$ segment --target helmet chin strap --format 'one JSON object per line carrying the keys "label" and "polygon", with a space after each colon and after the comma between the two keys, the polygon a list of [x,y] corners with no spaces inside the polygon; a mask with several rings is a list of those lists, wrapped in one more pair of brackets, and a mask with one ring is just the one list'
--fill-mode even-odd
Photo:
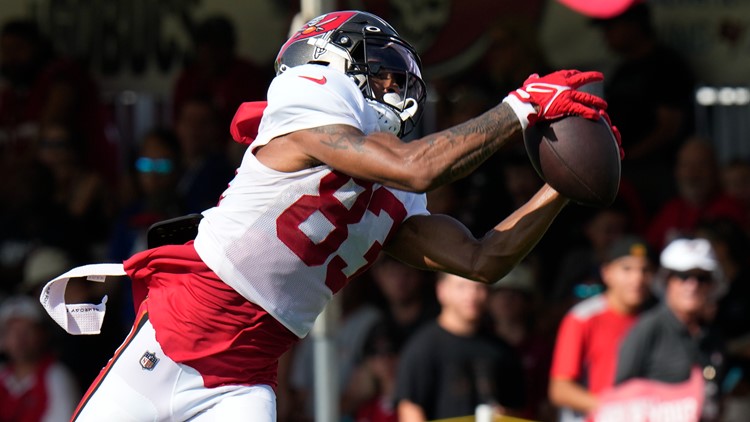
{"label": "helmet chin strap", "polygon": [[405,121],[415,116],[418,110],[418,105],[417,101],[412,98],[406,98],[402,100],[400,95],[396,93],[387,93],[383,95],[383,102],[390,105],[394,107],[398,110],[402,110],[400,114],[398,115],[401,120]]}
{"label": "helmet chin strap", "polygon": [[[365,98],[367,103],[376,113],[378,117],[378,123],[380,131],[390,132],[400,137],[402,130],[403,122],[415,116],[419,107],[417,101],[412,98],[401,99],[400,95],[396,93],[386,93],[383,97],[383,103],[369,98]],[[402,110],[400,113],[396,110]]]}
{"label": "helmet chin strap", "polygon": [[390,132],[398,136],[400,135],[402,124],[400,117],[391,107],[375,100],[367,98],[366,99],[367,104],[377,113],[379,131]]}

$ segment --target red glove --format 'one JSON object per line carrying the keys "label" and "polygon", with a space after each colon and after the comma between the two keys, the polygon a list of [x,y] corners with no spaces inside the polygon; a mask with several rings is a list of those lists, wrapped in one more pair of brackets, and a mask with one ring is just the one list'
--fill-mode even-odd
{"label": "red glove", "polygon": [[605,110],[599,110],[600,116],[606,121],[613,133],[616,139],[618,145],[620,158],[622,160],[625,156],[624,148],[623,150],[622,143],[621,134],[617,127],[613,125],[610,118]]}
{"label": "red glove", "polygon": [[503,101],[511,106],[518,117],[524,130],[529,125],[540,121],[551,120],[568,115],[577,115],[594,120],[599,120],[598,109],[606,109],[608,103],[593,94],[577,91],[579,87],[589,83],[603,80],[603,74],[599,72],[582,72],[575,70],[562,70],[540,77],[536,74],[532,74],[524,83],[523,87],[511,92]]}

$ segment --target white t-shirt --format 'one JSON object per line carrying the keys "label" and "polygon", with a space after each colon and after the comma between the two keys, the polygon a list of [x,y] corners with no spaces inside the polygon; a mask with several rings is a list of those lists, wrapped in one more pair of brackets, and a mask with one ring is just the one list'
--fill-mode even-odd
{"label": "white t-shirt", "polygon": [[268,105],[261,121],[258,136],[246,153],[236,175],[217,206],[204,212],[195,243],[195,249],[203,261],[226,283],[248,300],[259,305],[299,337],[304,337],[333,294],[371,265],[387,240],[408,217],[427,213],[425,195],[406,192],[347,176],[324,165],[291,173],[279,172],[261,164],[253,153],[256,148],[281,135],[304,129],[334,124],[343,124],[355,127],[367,134],[377,130],[377,118],[352,80],[342,72],[317,65],[305,65],[290,69],[275,78],[268,91]]}

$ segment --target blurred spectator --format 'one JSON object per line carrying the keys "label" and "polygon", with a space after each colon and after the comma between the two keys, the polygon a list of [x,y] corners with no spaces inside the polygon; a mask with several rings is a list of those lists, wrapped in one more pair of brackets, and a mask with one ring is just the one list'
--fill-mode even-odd
{"label": "blurred spectator", "polygon": [[698,138],[691,138],[682,145],[677,156],[674,176],[678,189],[678,195],[664,204],[650,223],[647,233],[647,239],[653,247],[660,249],[672,239],[682,236],[692,236],[699,221],[721,217],[731,219],[745,227],[744,212],[741,205],[734,199],[723,193],[721,189],[719,169],[714,148],[709,142]]}
{"label": "blurred spectator", "polygon": [[50,122],[60,122],[81,136],[82,148],[82,162],[94,169],[109,182],[114,182],[117,174],[115,145],[110,143],[105,134],[106,120],[104,110],[100,102],[99,91],[92,77],[74,61],[57,56],[35,22],[27,20],[18,19],[6,22],[0,34],[0,72],[4,83],[0,89],[0,161],[3,167],[27,155],[32,141],[38,137],[40,125]]}
{"label": "blurred spectator", "polygon": [[179,182],[178,191],[183,199],[186,213],[200,212],[217,204],[221,194],[227,187],[229,181],[234,177],[234,170],[229,164],[226,154],[226,128],[221,126],[217,109],[207,100],[196,97],[186,100],[178,111],[175,129],[182,151],[182,176]]}
{"label": "blurred spectator", "polygon": [[147,134],[143,140],[133,164],[134,175],[133,179],[135,198],[123,207],[114,224],[109,244],[108,259],[118,262],[123,261],[135,253],[147,249],[147,230],[154,223],[185,214],[181,199],[178,194],[177,189],[181,174],[181,151],[179,143],[174,133],[168,130],[156,129]]}
{"label": "blurred spectator", "polygon": [[222,130],[220,135],[227,139],[229,124],[238,106],[245,101],[265,100],[266,90],[274,74],[236,55],[237,39],[234,26],[230,20],[223,16],[212,16],[199,23],[193,35],[195,53],[192,61],[188,63],[178,76],[174,87],[173,98],[173,109],[178,113],[190,99],[199,97],[206,98],[211,105],[216,108],[219,118],[218,123]]}
{"label": "blurred spectator", "polygon": [[[77,165],[98,175],[99,183],[114,181],[117,175],[116,156],[113,145],[105,138],[105,122],[97,88],[92,78],[72,60],[56,56],[50,44],[35,22],[24,19],[15,19],[5,22],[0,33],[0,198],[0,218],[2,222],[0,244],[0,274],[3,280],[20,280],[24,257],[36,242],[73,247],[77,254],[86,255],[90,245],[83,245],[96,233],[107,233],[101,231],[100,221],[94,218],[86,225],[81,225],[80,219],[70,226],[68,209],[60,209],[59,186],[54,179],[50,168],[39,163],[36,141],[42,138],[42,127],[60,126],[75,134]],[[88,206],[83,189],[68,192],[68,197],[63,201],[80,211]]]}
{"label": "blurred spectator", "polygon": [[[340,298],[341,314],[335,337],[338,392],[342,402],[342,416],[351,417],[355,407],[349,403],[352,392],[348,387],[353,373],[362,360],[368,334],[380,317],[380,312],[373,304],[366,301],[370,285],[365,278],[349,284],[342,290]],[[292,395],[292,420],[313,420],[315,412],[315,399],[314,395],[315,379],[314,339],[312,335],[308,335],[297,344],[290,362],[289,375],[289,385]]]}
{"label": "blurred spectator", "polygon": [[750,230],[750,160],[744,159],[733,159],[721,168],[721,181],[723,189],[727,195],[735,199],[743,205],[745,213],[746,230]]}
{"label": "blurred spectator", "polygon": [[399,354],[393,335],[381,321],[371,329],[365,342],[361,364],[352,375],[347,391],[358,390],[362,403],[358,405],[354,413],[354,421],[359,422],[398,422],[398,417],[395,400],[396,376]]}
{"label": "blurred spectator", "polygon": [[598,406],[597,395],[613,385],[615,376],[617,351],[621,340],[633,325],[649,296],[649,285],[653,271],[649,248],[645,240],[628,235],[617,240],[608,248],[601,267],[601,278],[606,287],[605,292],[585,300],[574,306],[564,318],[558,332],[550,375],[549,395],[552,403],[561,408],[559,420],[564,422],[583,421],[586,415]]}
{"label": "blurred spectator", "polygon": [[590,217],[582,224],[582,233],[585,238],[585,244],[578,247],[571,247],[564,253],[557,271],[553,291],[552,300],[568,307],[579,301],[591,296],[586,294],[590,285],[593,292],[597,286],[602,287],[601,272],[601,266],[609,255],[612,244],[629,230],[629,215],[626,210],[617,203],[605,208],[590,208]]}
{"label": "blurred spectator", "polygon": [[661,267],[655,278],[654,289],[662,299],[661,305],[645,313],[627,335],[620,346],[615,383],[619,384],[632,379],[643,379],[675,384],[689,381],[693,367],[701,371],[705,380],[702,421],[718,421],[720,408],[721,386],[725,364],[724,360],[723,345],[706,322],[715,301],[722,295],[726,287],[724,277],[710,242],[705,239],[689,239],[679,238],[668,244],[661,254],[660,261]]}
{"label": "blurred spectator", "polygon": [[469,415],[473,414],[478,404],[493,404],[499,412],[513,415],[524,407],[524,376],[519,358],[511,346],[499,338],[483,331],[482,324],[485,317],[488,294],[488,286],[455,275],[439,274],[436,286],[436,293],[441,306],[441,311],[436,321],[425,326],[412,337],[402,350],[397,373],[397,394],[399,420],[403,422],[422,421]]}
{"label": "blurred spectator", "polygon": [[[433,320],[437,316],[438,310],[434,298],[428,295],[429,280],[432,274],[407,265],[382,253],[368,273],[373,281],[380,297],[370,297],[371,303],[376,303],[381,309],[377,318],[366,332],[365,343],[371,345],[375,342],[387,342],[394,356],[399,354],[405,343],[423,326]],[[375,358],[375,368],[370,359],[363,358],[363,351],[359,350],[356,362],[342,400],[342,413],[354,413],[363,406],[376,406],[369,411],[378,410],[375,400],[384,392],[380,387],[378,379],[386,374],[381,372],[375,373],[373,369],[382,370],[383,359]],[[387,339],[378,339],[383,333],[387,333]],[[378,304],[378,299],[383,302]]]}
{"label": "blurred spectator", "polygon": [[74,267],[74,263],[70,258],[66,251],[58,247],[43,245],[39,245],[32,250],[28,255],[25,260],[22,281],[19,287],[20,292],[28,295],[34,298],[38,298],[44,285],[56,277],[64,273]]}
{"label": "blurred spectator", "polygon": [[5,300],[0,307],[0,347],[8,360],[0,365],[0,422],[23,422],[64,421],[70,419],[80,396],[76,382],[66,367],[59,363],[53,355],[46,326],[44,325],[41,307],[35,300],[25,296],[14,296]]}
{"label": "blurred spectator", "polygon": [[525,385],[526,406],[520,414],[524,418],[540,420],[548,413],[547,390],[549,366],[553,344],[550,336],[541,330],[537,320],[539,316],[538,290],[534,268],[525,262],[515,267],[503,278],[491,285],[488,306],[495,334],[515,348],[522,361]]}
{"label": "blurred spectator", "polygon": [[518,347],[524,343],[532,328],[533,305],[536,293],[536,285],[532,268],[527,264],[521,263],[504,277],[491,285],[488,303],[488,309],[491,316],[495,334],[502,338],[512,346]]}
{"label": "blurred spectator", "polygon": [[96,247],[104,245],[110,227],[114,206],[112,199],[107,193],[106,185],[101,177],[84,164],[85,145],[80,135],[68,127],[57,123],[49,123],[41,127],[37,144],[37,159],[51,173],[53,186],[52,198],[55,211],[54,217],[58,225],[55,230],[59,238],[53,240],[63,247],[77,260],[87,260],[100,258],[101,251],[97,251]]}
{"label": "blurred spectator", "polygon": [[633,5],[620,15],[610,19],[594,21],[601,27],[607,45],[621,60],[611,75],[606,75],[605,98],[609,103],[608,112],[621,131],[625,153],[623,164],[623,176],[631,181],[643,198],[647,210],[651,212],[673,192],[671,175],[672,161],[680,141],[692,131],[693,95],[694,83],[691,67],[681,55],[661,43],[656,37],[648,4],[642,1],[635,1]]}
{"label": "blurred spectator", "polygon": [[[706,239],[710,241],[716,259],[724,277],[728,284],[728,292],[718,301],[717,312],[713,320],[715,327],[722,332],[724,339],[736,339],[750,333],[750,238],[732,221],[725,218],[701,222],[696,229],[696,235]],[[750,358],[750,349],[747,354]]]}
{"label": "blurred spectator", "polygon": [[711,243],[717,260],[729,285],[727,293],[720,299],[716,308],[717,312],[712,322],[713,329],[720,334],[723,340],[727,342],[727,376],[722,387],[727,395],[725,416],[722,421],[741,421],[750,413],[750,238],[732,221],[719,219],[700,223],[696,232],[698,236],[708,239]]}
{"label": "blurred spectator", "polygon": [[383,254],[369,271],[378,291],[382,295],[384,302],[382,306],[381,322],[393,336],[396,351],[400,351],[403,346],[421,327],[435,318],[439,311],[431,291],[432,274],[407,265]]}
{"label": "blurred spectator", "polygon": [[24,260],[37,243],[54,243],[60,240],[59,233],[61,229],[57,220],[56,209],[53,204],[54,185],[51,172],[37,160],[23,165],[18,165],[8,174],[0,176],[0,237],[0,292],[13,293],[16,286],[15,282],[22,279]]}

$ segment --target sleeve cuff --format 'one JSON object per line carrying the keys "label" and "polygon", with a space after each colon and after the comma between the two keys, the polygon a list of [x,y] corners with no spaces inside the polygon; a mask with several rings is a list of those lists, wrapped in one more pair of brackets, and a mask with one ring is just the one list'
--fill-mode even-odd
{"label": "sleeve cuff", "polygon": [[519,99],[515,96],[510,94],[504,98],[502,102],[508,104],[514,112],[519,120],[523,130],[525,131],[529,124],[529,120],[528,115],[537,113],[535,107],[530,103],[524,102]]}

